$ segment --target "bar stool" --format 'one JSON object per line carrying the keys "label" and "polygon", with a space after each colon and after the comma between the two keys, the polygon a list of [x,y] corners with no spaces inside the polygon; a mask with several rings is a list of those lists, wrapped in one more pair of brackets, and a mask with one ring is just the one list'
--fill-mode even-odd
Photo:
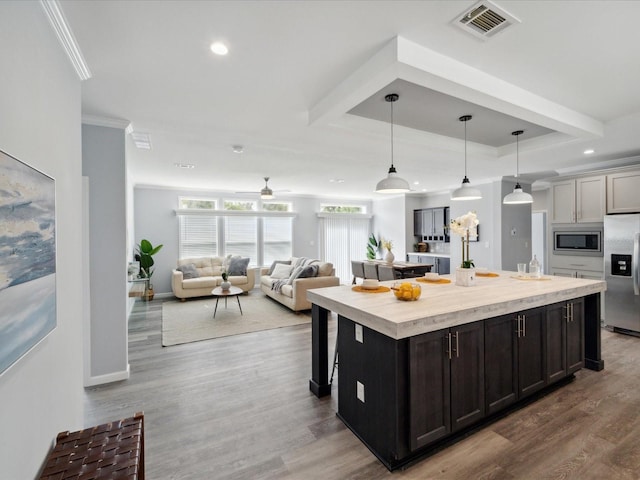
{"label": "bar stool", "polygon": [[356,279],[359,278],[365,279],[364,266],[364,262],[362,261],[353,261],[352,259],[351,263],[352,273],[353,276],[352,285],[356,285]]}

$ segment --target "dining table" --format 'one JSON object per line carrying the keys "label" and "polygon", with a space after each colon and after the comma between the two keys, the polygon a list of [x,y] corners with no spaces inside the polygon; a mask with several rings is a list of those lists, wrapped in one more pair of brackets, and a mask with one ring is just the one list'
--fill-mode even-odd
{"label": "dining table", "polygon": [[[398,278],[410,278],[422,276],[427,272],[431,271],[433,267],[433,264],[404,261],[394,261],[391,265],[396,273]],[[389,265],[387,261],[381,260],[366,260],[367,262],[385,265]]]}

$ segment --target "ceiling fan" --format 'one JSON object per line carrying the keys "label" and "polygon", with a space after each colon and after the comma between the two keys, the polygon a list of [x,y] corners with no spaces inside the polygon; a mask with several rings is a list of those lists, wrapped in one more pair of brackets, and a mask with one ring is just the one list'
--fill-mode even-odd
{"label": "ceiling fan", "polygon": [[[274,198],[274,191],[269,187],[268,182],[271,177],[263,177],[265,181],[265,186],[259,191],[243,191],[245,192],[240,191],[235,193],[259,193],[262,200],[266,200]],[[290,192],[290,190],[277,190],[277,192]]]}

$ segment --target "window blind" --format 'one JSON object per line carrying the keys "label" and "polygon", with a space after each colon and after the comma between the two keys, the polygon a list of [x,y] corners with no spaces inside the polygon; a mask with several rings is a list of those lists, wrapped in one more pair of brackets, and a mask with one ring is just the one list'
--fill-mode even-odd
{"label": "window blind", "polygon": [[263,264],[269,266],[273,261],[291,258],[292,254],[293,220],[291,217],[263,217]]}
{"label": "window blind", "polygon": [[257,222],[257,216],[227,216],[225,219],[225,230],[224,255],[238,255],[251,258],[253,263],[257,263],[258,259]]}
{"label": "window blind", "polygon": [[206,256],[214,256],[218,255],[217,227],[217,216],[200,215],[196,216],[191,216],[179,215],[179,258],[184,258]]}
{"label": "window blind", "polygon": [[351,260],[363,260],[366,255],[366,246],[370,229],[370,219],[327,215],[320,218],[321,248],[322,259],[333,263],[337,276],[341,277],[341,282],[346,283],[351,277]]}

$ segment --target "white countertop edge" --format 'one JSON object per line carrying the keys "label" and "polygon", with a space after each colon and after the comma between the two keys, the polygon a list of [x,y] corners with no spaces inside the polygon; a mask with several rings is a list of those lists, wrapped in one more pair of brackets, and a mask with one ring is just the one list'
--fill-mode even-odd
{"label": "white countertop edge", "polygon": [[[306,293],[309,301],[383,334],[396,340],[499,316],[519,312],[533,308],[565,301],[605,291],[606,285],[605,281],[574,279],[581,284],[566,288],[562,288],[557,291],[532,294],[525,285],[529,282],[523,282],[522,288],[526,291],[518,297],[502,301],[488,296],[486,303],[458,309],[432,315],[423,315],[421,311],[413,318],[402,321],[393,321],[384,315],[385,308],[376,309],[375,306],[369,311],[342,302],[329,296],[333,293],[329,289],[338,289],[342,287],[330,287],[310,290]],[[456,293],[464,294],[464,288],[475,289],[484,288],[478,285],[473,287],[457,287]],[[421,299],[416,302],[402,302],[397,305],[406,306],[411,305],[420,306]],[[514,272],[499,272],[506,277]],[[485,288],[490,288],[490,284],[484,284]],[[563,279],[564,284],[571,279]],[[390,295],[388,294],[367,294],[371,295]]]}

